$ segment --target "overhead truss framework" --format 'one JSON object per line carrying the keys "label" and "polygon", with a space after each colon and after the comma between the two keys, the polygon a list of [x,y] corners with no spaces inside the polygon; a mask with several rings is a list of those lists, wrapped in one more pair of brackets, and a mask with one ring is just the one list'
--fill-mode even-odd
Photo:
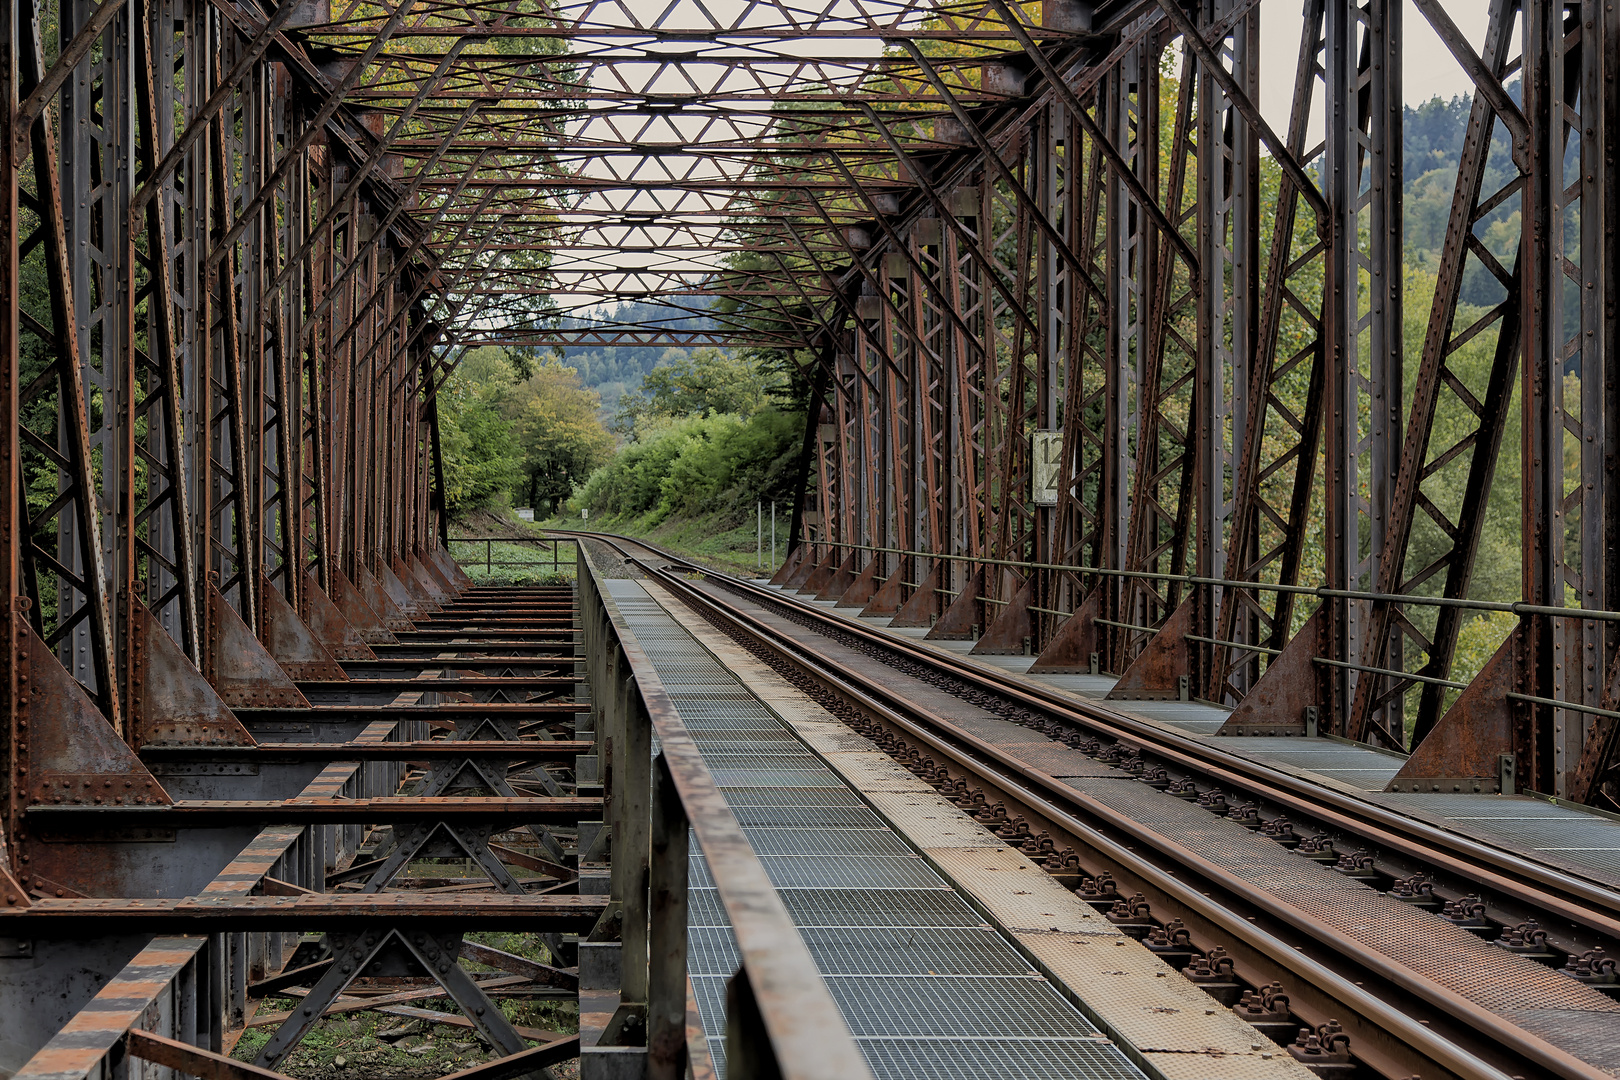
{"label": "overhead truss framework", "polygon": [[[15,0],[0,5],[0,238],[0,731],[5,744],[4,861],[21,893],[65,871],[63,849],[31,826],[30,808],[67,797],[165,802],[164,788],[131,764],[118,795],[69,795],[87,746],[105,763],[156,741],[230,742],[233,710],[266,700],[232,679],[294,623],[313,634],[337,612],[404,615],[419,588],[448,581],[437,396],[468,351],[483,346],[708,346],[752,349],[800,369],[809,388],[802,501],[781,580],[990,652],[1030,652],[1036,670],[1112,672],[1115,697],[1199,697],[1231,707],[1228,734],[1320,731],[1411,752],[1394,786],[1422,790],[1528,789],[1620,810],[1620,508],[1612,169],[1620,18],[1604,0],[1491,0],[1486,38],[1466,40],[1436,0],[1305,0],[1298,39],[1261,41],[1259,0],[836,0],[818,4],[384,0]],[[1402,268],[1402,25],[1429,22],[1476,86],[1432,299],[1409,296]],[[153,658],[212,687],[208,717],[184,724],[154,707]],[[1296,78],[1287,118],[1258,110],[1262,50],[1288,55]],[[208,977],[184,948],[168,959],[176,979]],[[71,887],[156,888],[148,874]],[[1412,307],[1428,307],[1422,342],[1407,346]],[[294,827],[277,859],[318,842]],[[377,793],[362,769],[349,796]]]}

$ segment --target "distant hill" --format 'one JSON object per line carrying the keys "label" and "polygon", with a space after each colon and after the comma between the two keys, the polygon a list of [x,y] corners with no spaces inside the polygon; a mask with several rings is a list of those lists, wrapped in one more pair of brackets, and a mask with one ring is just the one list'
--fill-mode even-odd
{"label": "distant hill", "polygon": [[[661,361],[680,359],[687,350],[655,347],[616,346],[581,346],[561,349],[564,362],[577,369],[582,384],[601,394],[603,415],[609,417],[615,414],[620,397],[641,387],[643,377]],[[620,323],[647,323],[675,329],[711,329],[715,325],[712,319],[700,316],[672,319],[668,308],[655,304],[623,303],[610,310],[609,317]]]}
{"label": "distant hill", "polygon": [[[1438,267],[1458,175],[1463,144],[1472,102],[1467,94],[1447,100],[1438,97],[1404,110],[1403,164],[1404,196],[1404,261],[1431,271]],[[1511,268],[1518,231],[1516,199],[1510,199],[1475,227],[1475,232],[1505,267]],[[1487,196],[1509,181],[1518,172],[1511,158],[1511,147],[1500,124],[1495,125],[1482,193]],[[1481,306],[1491,306],[1503,299],[1503,289],[1475,262],[1465,277],[1461,296],[1464,302]],[[1516,100],[1520,94],[1517,79],[1506,88]]]}

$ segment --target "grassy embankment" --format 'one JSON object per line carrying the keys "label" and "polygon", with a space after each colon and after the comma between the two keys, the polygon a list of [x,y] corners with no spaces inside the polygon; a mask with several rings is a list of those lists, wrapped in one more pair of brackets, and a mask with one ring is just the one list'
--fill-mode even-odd
{"label": "grassy embankment", "polygon": [[[560,566],[554,571],[549,546],[537,545],[548,529],[577,530],[586,524],[575,518],[559,517],[536,523],[490,513],[482,513],[451,523],[450,536],[477,538],[451,545],[451,553],[476,584],[526,584],[572,581],[571,551],[565,544],[559,551]],[[745,578],[766,573],[756,566],[756,525],[725,528],[721,513],[687,518],[667,518],[652,527],[636,517],[593,517],[588,526],[592,530],[644,539],[700,564]],[[777,558],[786,556],[787,515],[779,514],[777,521]],[[764,560],[770,561],[770,525],[768,517],[765,523]]]}

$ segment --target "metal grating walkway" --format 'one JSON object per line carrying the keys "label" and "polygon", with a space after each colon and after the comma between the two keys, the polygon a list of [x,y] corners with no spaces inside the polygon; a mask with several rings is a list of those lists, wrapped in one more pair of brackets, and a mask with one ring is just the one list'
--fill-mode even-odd
{"label": "metal grating walkway", "polygon": [[[603,582],[660,676],[796,924],[878,1080],[965,1080],[1012,1076],[1037,1080],[1144,1080],[1144,1075],[994,929],[740,683],[633,581]],[[737,968],[736,944],[694,839],[689,922],[689,970],[711,1051],[723,1077],[725,981]]]}

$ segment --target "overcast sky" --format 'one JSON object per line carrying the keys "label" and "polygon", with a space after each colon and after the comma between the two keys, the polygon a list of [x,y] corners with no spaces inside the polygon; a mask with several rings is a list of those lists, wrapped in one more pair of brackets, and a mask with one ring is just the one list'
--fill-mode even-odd
{"label": "overcast sky", "polygon": [[[1267,120],[1279,134],[1286,132],[1302,20],[1301,3],[1284,0],[1268,0],[1260,5],[1263,64],[1261,74],[1261,109]],[[1438,95],[1447,98],[1472,91],[1471,82],[1415,6],[1405,5],[1402,32],[1404,97],[1412,106]],[[1487,0],[1442,0],[1442,5],[1478,51],[1482,46],[1487,25]],[[1321,102],[1314,104],[1318,118],[1315,131],[1320,132]]]}

